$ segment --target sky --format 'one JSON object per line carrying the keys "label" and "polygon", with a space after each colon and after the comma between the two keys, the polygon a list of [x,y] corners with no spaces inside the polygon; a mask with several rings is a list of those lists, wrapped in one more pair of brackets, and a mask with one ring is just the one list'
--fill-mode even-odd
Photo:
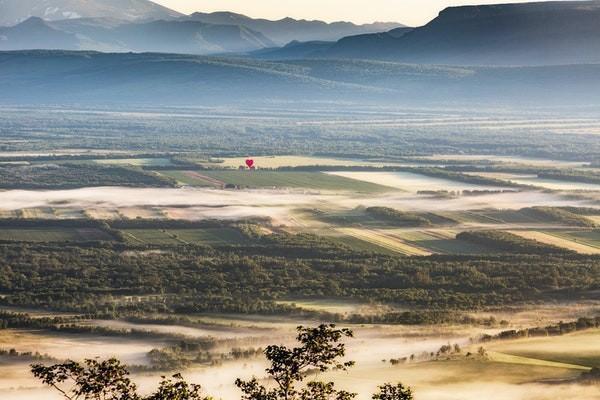
{"label": "sky", "polygon": [[485,4],[517,2],[521,2],[525,0],[506,0],[502,1],[484,0],[475,1],[461,0],[319,0],[153,0],[158,3],[187,14],[197,11],[207,12],[220,11],[231,11],[244,14],[255,18],[280,19],[288,16],[299,19],[315,19],[324,20],[329,22],[343,20],[358,23],[368,23],[376,21],[386,21],[400,22],[410,26],[420,26],[435,18],[444,7],[471,4]]}

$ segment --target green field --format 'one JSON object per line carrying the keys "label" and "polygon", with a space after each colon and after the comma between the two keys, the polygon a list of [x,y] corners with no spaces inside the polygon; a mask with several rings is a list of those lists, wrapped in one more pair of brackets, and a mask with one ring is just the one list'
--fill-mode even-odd
{"label": "green field", "polygon": [[[392,165],[396,163],[390,163],[372,162],[353,159],[333,158],[321,157],[289,155],[285,156],[252,157],[258,168],[274,168],[287,167],[310,166],[373,166]],[[224,167],[235,168],[245,165],[246,157],[236,157],[232,158],[224,158],[216,162],[208,162],[202,159],[194,160],[200,164],[215,167]]]}
{"label": "green field", "polygon": [[81,242],[86,241],[113,240],[112,236],[101,230],[93,228],[65,228],[61,227],[35,228],[11,228],[4,228],[0,230],[0,240],[31,242],[59,242],[74,241]]}
{"label": "green field", "polygon": [[327,238],[333,241],[350,247],[354,250],[361,251],[374,252],[381,253],[389,255],[395,255],[396,252],[375,244],[368,241],[364,240],[348,235],[338,235],[332,236],[327,236]]}
{"label": "green field", "polygon": [[433,253],[442,254],[484,254],[493,252],[493,250],[484,246],[479,245],[455,238],[457,232],[450,230],[398,230],[394,231],[394,236],[398,237],[406,242],[428,250]]}
{"label": "green field", "polygon": [[600,248],[600,230],[596,229],[596,230],[567,231],[546,231],[546,233],[582,244],[593,247]]}
{"label": "green field", "polygon": [[160,174],[174,179],[180,184],[185,185],[200,187],[212,187],[217,186],[212,182],[201,178],[201,175],[197,174],[192,171],[171,170],[167,171],[160,171]]}
{"label": "green field", "polygon": [[96,163],[106,165],[119,165],[144,166],[169,166],[173,165],[169,158],[131,158],[127,159],[101,159],[95,160]]}
{"label": "green field", "polygon": [[243,244],[249,240],[238,231],[231,228],[204,228],[202,229],[123,229],[122,231],[125,235],[127,240],[133,243],[174,245],[179,244],[187,244],[192,243],[210,245]]}
{"label": "green field", "polygon": [[277,187],[288,188],[300,188],[324,190],[337,190],[372,193],[389,191],[394,189],[380,185],[337,176],[316,172],[265,171],[234,170],[228,171],[222,170],[214,171],[203,171],[201,174],[225,183],[241,187],[260,188],[273,188]]}
{"label": "green field", "polygon": [[589,367],[600,366],[600,348],[597,343],[600,343],[600,329],[592,329],[584,331],[560,336],[520,339],[496,342],[485,347],[489,350],[515,356],[539,360],[576,365],[589,368]]}

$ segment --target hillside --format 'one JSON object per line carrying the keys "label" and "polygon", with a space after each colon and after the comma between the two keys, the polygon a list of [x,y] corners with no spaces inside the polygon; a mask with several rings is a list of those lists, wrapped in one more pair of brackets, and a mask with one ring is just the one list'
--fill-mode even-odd
{"label": "hillside", "polygon": [[320,56],[324,57],[365,58],[417,63],[464,65],[540,65],[600,62],[600,1],[564,1],[531,3],[453,7],[443,10],[439,16],[426,25],[396,38],[386,35],[357,36],[341,40]]}
{"label": "hillside", "polygon": [[183,18],[214,24],[240,25],[262,33],[281,46],[293,41],[307,42],[312,41],[336,41],[346,36],[353,35],[386,31],[403,26],[399,23],[378,23],[359,25],[348,22],[338,22],[328,23],[316,20],[311,21],[286,18],[275,21],[263,19],[255,19],[239,14],[228,12],[202,13],[198,12]]}
{"label": "hillside", "polygon": [[600,103],[600,65],[514,68],[441,67],[412,65],[384,62],[344,60],[308,60],[276,62],[183,55],[75,52],[55,51],[21,51],[17,52],[0,52],[0,85],[3,89],[2,103],[86,103],[203,104],[246,102],[299,101],[350,102],[356,103],[429,105],[433,104],[462,105],[485,104],[518,106],[524,104],[539,106]]}
{"label": "hillside", "polygon": [[166,19],[180,17],[181,14],[147,0],[26,0],[0,0],[0,26],[11,26],[26,20],[32,16],[42,18],[46,20],[58,20],[75,18],[98,17],[105,17],[132,21],[141,20],[147,20]]}
{"label": "hillside", "polygon": [[215,25],[192,21],[160,20],[142,23],[131,23],[108,18],[92,18],[45,21],[35,16],[13,27],[0,28],[0,35],[5,39],[0,42],[0,50],[39,49],[88,50],[106,51],[163,52],[195,54],[211,54],[233,52],[246,52],[273,46],[273,42],[260,33],[241,26],[225,25]]}
{"label": "hillside", "polygon": [[45,21],[37,17],[32,17],[27,20],[13,27],[0,28],[0,38],[4,38],[0,42],[0,50],[10,50],[29,49],[33,48],[40,49],[78,49],[79,43],[80,42],[76,35],[62,31],[51,26]]}

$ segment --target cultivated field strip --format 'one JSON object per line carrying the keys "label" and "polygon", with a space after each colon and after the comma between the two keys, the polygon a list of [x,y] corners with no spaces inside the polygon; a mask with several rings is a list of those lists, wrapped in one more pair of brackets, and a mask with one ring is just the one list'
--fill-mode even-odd
{"label": "cultivated field strip", "polygon": [[517,235],[526,239],[534,240],[538,242],[563,248],[574,251],[581,254],[600,254],[600,247],[594,247],[571,240],[567,238],[544,232],[529,230],[511,230],[510,233]]}
{"label": "cultivated field strip", "polygon": [[338,232],[361,240],[366,241],[387,249],[390,250],[407,255],[416,256],[425,256],[433,254],[431,252],[411,244],[393,235],[380,230],[376,230],[353,228],[337,228]]}

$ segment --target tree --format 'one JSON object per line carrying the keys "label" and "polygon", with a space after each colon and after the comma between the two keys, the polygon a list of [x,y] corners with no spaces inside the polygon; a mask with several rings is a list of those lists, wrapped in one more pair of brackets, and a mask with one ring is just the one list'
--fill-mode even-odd
{"label": "tree", "polygon": [[[256,377],[248,381],[238,379],[235,384],[243,391],[242,400],[354,400],[357,394],[341,390],[336,390],[333,382],[310,382],[300,389],[296,388],[312,370],[325,372],[331,369],[346,370],[355,364],[351,361],[340,361],[345,355],[344,337],[353,337],[352,331],[345,329],[336,329],[335,325],[321,325],[316,328],[305,328],[301,326],[297,328],[298,333],[296,339],[301,345],[292,348],[274,345],[268,346],[264,352],[271,365],[266,371],[275,383],[274,388],[268,388],[260,383]],[[86,360],[82,363],[71,361],[46,367],[40,364],[31,365],[33,375],[47,385],[55,389],[67,400],[211,400],[211,398],[201,396],[201,386],[187,383],[179,373],[169,378],[163,377],[156,392],[146,397],[138,395],[136,386],[129,378],[129,371],[115,358],[106,361]],[[381,386],[378,393],[373,395],[372,400],[413,400],[411,389],[399,383],[395,386],[388,384]]]}
{"label": "tree", "polygon": [[413,395],[411,389],[407,387],[400,383],[393,385],[388,383],[379,387],[379,392],[373,395],[372,398],[374,400],[413,400]]}
{"label": "tree", "polygon": [[210,400],[210,398],[200,396],[200,385],[188,384],[179,373],[168,379],[164,377],[156,392],[144,398],[138,394],[136,385],[130,381],[128,370],[115,358],[100,362],[92,359],[85,360],[83,364],[71,361],[46,367],[40,364],[34,364],[31,368],[33,375],[47,385],[55,389],[67,400]]}
{"label": "tree", "polygon": [[335,325],[321,325],[316,328],[305,328],[301,326],[297,328],[298,334],[296,339],[301,345],[293,348],[275,345],[268,346],[264,352],[271,365],[266,371],[276,384],[275,388],[270,389],[260,384],[255,377],[249,381],[236,380],[236,384],[244,394],[242,400],[348,400],[354,398],[356,394],[335,390],[333,383],[310,382],[307,387],[301,390],[296,389],[296,385],[304,380],[308,371],[314,369],[324,372],[332,368],[345,370],[355,364],[351,361],[341,362],[337,360],[345,356],[345,345],[340,341],[345,337],[353,337],[352,331],[345,329],[336,329]]}

